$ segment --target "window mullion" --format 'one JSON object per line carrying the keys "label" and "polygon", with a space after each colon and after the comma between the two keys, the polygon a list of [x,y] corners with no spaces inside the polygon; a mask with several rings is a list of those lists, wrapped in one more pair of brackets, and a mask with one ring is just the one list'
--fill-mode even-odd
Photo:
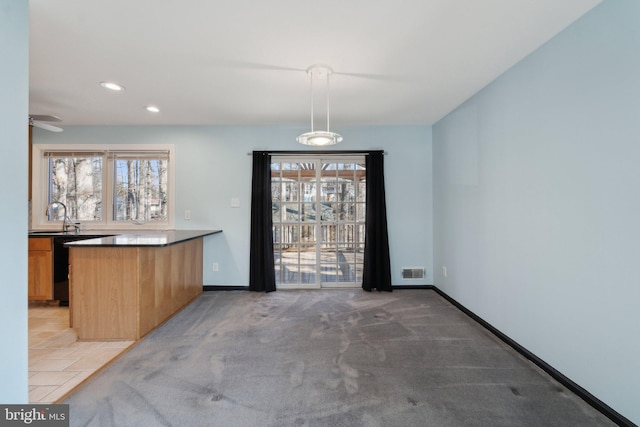
{"label": "window mullion", "polygon": [[322,287],[321,251],[323,241],[322,218],[322,201],[321,199],[322,173],[321,169],[322,165],[322,160],[316,158],[315,162],[316,182],[316,226],[315,224],[316,232],[316,283],[317,287]]}

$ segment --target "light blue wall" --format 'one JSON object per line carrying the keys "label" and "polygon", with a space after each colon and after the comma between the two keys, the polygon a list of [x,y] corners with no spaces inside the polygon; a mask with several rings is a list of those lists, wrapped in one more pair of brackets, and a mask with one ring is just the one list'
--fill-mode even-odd
{"label": "light blue wall", "polygon": [[[635,423],[640,423],[639,391],[640,377],[640,270],[640,203],[640,2],[633,0],[609,0],[599,6],[492,83],[433,127],[434,183],[435,285]],[[446,279],[442,273],[442,265],[448,268]]]}
{"label": "light blue wall", "polygon": [[[259,127],[94,127],[66,126],[64,132],[58,134],[37,130],[33,143],[63,143],[128,144],[169,143],[176,146],[176,228],[221,228],[223,233],[205,239],[204,267],[204,285],[248,286],[249,268],[251,157],[247,153],[253,150],[300,150],[305,147],[295,142],[295,137],[307,129],[287,126]],[[431,126],[377,126],[373,127],[350,127],[338,129],[345,139],[335,150],[384,149],[388,154],[385,158],[385,174],[393,284],[432,284],[432,241]],[[418,281],[402,279],[400,274],[402,267],[423,267],[427,268],[427,278]],[[230,208],[231,198],[240,198],[240,208]],[[189,222],[183,219],[185,210],[191,210],[192,218]],[[219,272],[212,272],[213,262],[219,263]]]}
{"label": "light blue wall", "polygon": [[28,0],[0,0],[0,50],[2,57],[0,68],[0,81],[2,85],[0,92],[0,158],[2,162],[0,169],[0,198],[4,205],[0,215],[1,222],[4,226],[0,243],[0,270],[2,274],[0,290],[0,340],[3,348],[0,352],[0,402],[7,404],[28,403],[27,299],[27,265],[28,198],[27,194],[28,172],[28,13]]}

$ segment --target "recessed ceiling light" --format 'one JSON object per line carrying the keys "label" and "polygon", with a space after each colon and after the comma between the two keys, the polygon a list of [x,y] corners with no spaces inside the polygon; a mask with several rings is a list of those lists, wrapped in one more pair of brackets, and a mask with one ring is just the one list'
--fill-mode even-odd
{"label": "recessed ceiling light", "polygon": [[124,91],[126,87],[114,82],[104,81],[100,83],[102,87],[114,91]]}
{"label": "recessed ceiling light", "polygon": [[160,111],[158,107],[153,105],[144,106],[146,107],[144,108],[149,112],[155,113],[159,113]]}

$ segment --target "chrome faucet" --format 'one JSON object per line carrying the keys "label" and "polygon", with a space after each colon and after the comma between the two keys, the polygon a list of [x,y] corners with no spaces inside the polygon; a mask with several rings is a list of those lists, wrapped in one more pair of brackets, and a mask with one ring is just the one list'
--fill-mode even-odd
{"label": "chrome faucet", "polygon": [[57,201],[56,201],[49,203],[45,211],[45,216],[49,216],[50,210],[54,205],[61,205],[64,210],[62,229],[63,232],[67,232],[67,229],[70,223],[70,219],[67,215],[67,209],[65,204],[61,202]]}

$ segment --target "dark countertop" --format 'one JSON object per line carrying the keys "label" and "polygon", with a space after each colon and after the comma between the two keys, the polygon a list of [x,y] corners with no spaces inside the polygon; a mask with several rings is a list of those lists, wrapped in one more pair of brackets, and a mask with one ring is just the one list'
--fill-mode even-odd
{"label": "dark countertop", "polygon": [[65,246],[70,247],[156,247],[168,246],[209,235],[223,232],[220,230],[179,230],[157,231],[150,230],[146,231],[139,231],[129,230],[125,231],[111,230],[87,230],[77,233],[50,232],[52,233],[42,232],[29,233],[29,237],[51,237],[66,236],[73,238],[74,236],[85,237],[81,240],[65,242]]}

